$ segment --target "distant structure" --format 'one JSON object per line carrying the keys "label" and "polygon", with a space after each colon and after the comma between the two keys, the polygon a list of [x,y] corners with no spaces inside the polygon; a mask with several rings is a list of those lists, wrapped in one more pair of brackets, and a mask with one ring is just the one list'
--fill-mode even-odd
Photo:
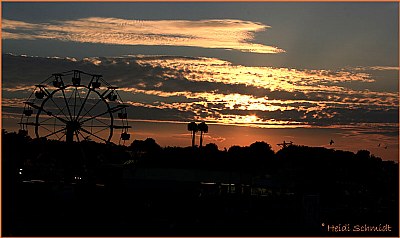
{"label": "distant structure", "polygon": [[187,129],[192,132],[192,147],[195,147],[195,134],[198,132],[199,128],[198,130],[198,125],[194,122],[190,122],[188,125]]}
{"label": "distant structure", "polygon": [[198,130],[200,131],[200,147],[202,147],[203,141],[203,133],[208,133],[208,126],[205,122],[201,122],[198,126]]}
{"label": "distant structure", "polygon": [[330,145],[334,144],[334,141],[331,139],[329,143]]}
{"label": "distant structure", "polygon": [[115,87],[106,82],[101,75],[86,73],[79,70],[73,70],[60,73],[55,73],[42,82],[36,85],[34,90],[28,99],[24,102],[25,106],[19,123],[21,128],[20,133],[28,133],[28,127],[34,127],[34,131],[37,138],[44,138],[69,142],[92,141],[109,143],[116,129],[121,130],[120,137],[120,142],[130,140],[129,128],[126,109],[128,106],[124,104]]}
{"label": "distant structure", "polygon": [[290,145],[293,145],[293,143],[291,140],[290,142],[282,141],[284,142],[276,145],[283,147],[281,148],[285,148]]}

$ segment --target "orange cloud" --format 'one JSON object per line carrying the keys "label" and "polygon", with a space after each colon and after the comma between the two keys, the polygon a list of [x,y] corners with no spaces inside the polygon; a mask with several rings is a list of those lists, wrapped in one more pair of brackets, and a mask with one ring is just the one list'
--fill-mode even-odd
{"label": "orange cloud", "polygon": [[372,70],[383,71],[389,71],[393,70],[395,71],[399,71],[400,67],[396,66],[370,66],[366,67],[360,66],[358,67],[350,67],[346,69],[346,68],[343,70],[347,70],[364,71]]}
{"label": "orange cloud", "polygon": [[254,38],[255,32],[265,31],[269,26],[257,22],[227,19],[201,20],[194,21],[184,20],[148,20],[144,21],[113,18],[109,18],[91,17],[74,20],[53,22],[49,23],[36,24],[13,20],[3,19],[3,39],[51,39],[87,43],[93,43],[123,45],[154,45],[177,46],[185,46],[209,48],[234,49],[244,52],[263,53],[280,53],[285,51],[276,47],[251,42]]}
{"label": "orange cloud", "polygon": [[156,58],[139,57],[136,62],[144,66],[160,67],[165,69],[164,77],[176,77],[178,71],[185,78],[191,81],[220,83],[231,84],[240,84],[264,88],[272,90],[283,90],[291,92],[296,91],[325,91],[330,92],[335,91],[337,92],[346,90],[341,86],[334,85],[343,82],[359,81],[367,83],[371,83],[375,81],[369,74],[363,73],[354,73],[343,71],[321,70],[301,70],[286,68],[262,67],[254,67],[238,65],[232,65],[230,62],[212,58],[187,59],[177,58],[164,58],[160,59]]}
{"label": "orange cloud", "polygon": [[[398,93],[368,90],[368,86],[378,81],[368,73],[322,70],[301,70],[285,68],[261,67],[253,67],[238,65],[220,59],[208,58],[165,56],[148,56],[96,57],[79,60],[71,58],[66,59],[3,55],[3,63],[6,67],[3,77],[3,91],[5,98],[22,97],[34,89],[29,90],[27,85],[34,85],[33,79],[45,74],[35,66],[39,61],[43,66],[49,65],[61,68],[69,67],[95,70],[105,76],[107,82],[120,86],[119,92],[124,100],[129,104],[134,119],[173,121],[202,120],[218,124],[244,125],[252,127],[299,127],[342,124],[359,122],[382,123],[392,123],[398,121]],[[355,81],[366,86],[363,90],[353,87]],[[21,68],[31,69],[29,75],[19,70]],[[5,101],[5,105],[12,105],[13,101]],[[7,111],[16,110],[7,107]]]}

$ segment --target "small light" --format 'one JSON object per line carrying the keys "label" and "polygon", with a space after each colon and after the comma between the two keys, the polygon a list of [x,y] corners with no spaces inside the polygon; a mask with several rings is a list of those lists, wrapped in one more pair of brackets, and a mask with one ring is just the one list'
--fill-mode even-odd
{"label": "small light", "polygon": [[24,169],[21,169],[23,168],[19,169],[21,171]]}
{"label": "small light", "polygon": [[19,172],[20,175],[22,175],[22,172]]}

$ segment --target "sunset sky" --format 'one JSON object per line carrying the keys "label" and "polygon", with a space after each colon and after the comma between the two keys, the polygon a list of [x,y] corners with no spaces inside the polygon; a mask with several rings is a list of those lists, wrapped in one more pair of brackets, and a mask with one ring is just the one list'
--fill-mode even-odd
{"label": "sunset sky", "polygon": [[[44,80],[53,73],[76,69],[95,74],[102,74],[106,81],[119,87],[119,94],[129,106],[128,112],[133,139],[153,138],[163,146],[189,146],[191,142],[187,126],[190,121],[206,121],[209,125],[209,132],[205,138],[205,143],[216,143],[220,149],[234,145],[248,145],[255,141],[266,141],[277,151],[277,144],[285,140],[300,145],[315,146],[354,151],[366,149],[385,160],[398,160],[398,108],[399,104],[398,3],[205,3],[7,3],[2,3],[2,105],[3,128],[15,132],[19,127],[17,123],[22,112],[23,102],[34,89],[34,85]],[[329,146],[331,138],[336,142]]]}

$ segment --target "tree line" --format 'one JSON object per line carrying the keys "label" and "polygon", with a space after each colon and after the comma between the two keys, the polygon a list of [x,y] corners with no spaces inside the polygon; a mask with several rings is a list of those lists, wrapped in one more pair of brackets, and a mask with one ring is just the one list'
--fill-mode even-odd
{"label": "tree line", "polygon": [[216,144],[209,143],[201,147],[161,147],[154,139],[150,138],[143,140],[134,140],[129,146],[110,144],[102,144],[90,141],[68,145],[62,142],[42,139],[33,139],[26,135],[13,132],[10,133],[2,130],[3,140],[3,162],[18,168],[29,167],[37,168],[42,174],[68,169],[78,172],[85,169],[94,170],[112,164],[139,166],[187,168],[206,168],[210,170],[219,170],[242,171],[259,176],[267,174],[276,174],[286,170],[294,171],[287,177],[293,177],[295,173],[303,173],[305,177],[313,175],[325,177],[329,174],[336,178],[343,177],[354,180],[370,180],[379,175],[386,178],[390,175],[395,175],[398,164],[391,161],[384,161],[380,158],[373,155],[368,150],[361,150],[356,153],[320,147],[312,147],[296,145],[291,145],[281,148],[278,152],[273,151],[271,145],[263,141],[257,141],[248,146],[232,146],[228,149],[220,150]]}
{"label": "tree line", "polygon": [[[253,187],[266,187],[274,189],[282,194],[259,200],[252,200],[256,209],[271,214],[271,210],[281,201],[293,201],[292,207],[300,209],[305,197],[310,194],[317,194],[321,208],[321,215],[325,214],[330,221],[340,223],[345,218],[352,222],[387,223],[398,224],[398,164],[392,161],[385,161],[366,150],[361,150],[356,153],[320,147],[312,147],[296,145],[288,145],[275,152],[267,142],[259,141],[246,146],[233,146],[225,150],[220,150],[216,144],[209,143],[201,147],[162,147],[153,139],[135,140],[128,146],[109,144],[102,144],[91,141],[69,144],[57,141],[38,139],[33,139],[26,135],[13,132],[2,131],[2,165],[4,194],[11,194],[19,181],[29,179],[71,182],[67,180],[85,175],[89,184],[104,184],[109,196],[116,200],[114,205],[120,203],[119,199],[125,196],[115,196],[116,193],[124,194],[133,192],[129,198],[135,199],[137,195],[136,191],[125,189],[122,170],[126,169],[134,173],[136,168],[151,168],[196,169],[204,171],[227,171],[233,174],[249,174],[252,178]],[[8,196],[7,204],[12,204],[15,198]],[[289,191],[295,197],[284,197]],[[214,200],[208,200],[207,206],[214,204]],[[282,215],[278,220],[282,222],[287,218]],[[283,211],[278,209],[275,218]],[[241,203],[247,198],[238,198]],[[195,185],[191,185],[191,189],[196,189]],[[293,214],[293,210],[284,214]],[[263,210],[259,207],[268,206]],[[260,206],[254,204],[258,201]],[[155,192],[159,192],[160,186]]]}

